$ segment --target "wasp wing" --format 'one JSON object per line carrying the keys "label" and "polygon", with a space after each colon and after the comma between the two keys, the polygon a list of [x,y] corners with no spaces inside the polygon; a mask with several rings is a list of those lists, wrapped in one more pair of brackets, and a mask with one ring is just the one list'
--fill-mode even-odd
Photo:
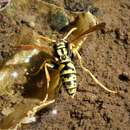
{"label": "wasp wing", "polygon": [[75,45],[76,47],[80,45],[80,47],[86,38],[86,35],[91,32],[104,28],[105,24],[106,23],[99,23],[98,25],[98,21],[97,19],[93,14],[88,11],[89,12],[78,13],[77,16],[73,22],[71,23],[70,24],[66,29],[67,30],[69,30],[73,28],[77,28],[68,39],[68,43],[71,44],[71,43]]}
{"label": "wasp wing", "polygon": [[[42,81],[43,83],[42,87],[34,87],[35,84],[36,86],[34,79],[36,79],[37,75],[33,80],[34,84],[31,84],[31,86],[33,85],[32,89],[27,92],[25,98],[24,96],[24,100],[21,103],[14,105],[14,111],[13,111],[8,115],[3,118],[0,122],[0,129],[14,129],[18,128],[22,124],[32,123],[31,122],[35,121],[35,114],[42,109],[43,109],[54,102],[57,95],[57,93],[59,89],[58,84],[59,86],[59,81],[60,77],[59,74],[59,70],[49,70],[51,79],[49,88],[47,88],[45,73],[43,73]],[[47,94],[48,96],[46,101],[44,101],[44,100]],[[31,114],[33,116],[30,116],[30,112]],[[30,83],[31,82],[27,83],[30,84]],[[29,93],[31,92],[32,94]],[[28,87],[27,85],[26,87]]]}
{"label": "wasp wing", "polygon": [[40,46],[42,45],[30,44],[22,44],[24,45],[19,45],[14,48],[16,48],[22,50],[27,50],[25,51],[30,50],[31,50],[35,49],[46,54],[51,58],[55,57],[54,56],[54,51],[52,47],[46,45],[42,46],[44,45]]}
{"label": "wasp wing", "polygon": [[73,40],[72,38],[69,42],[74,44],[75,43],[76,45],[76,42],[84,38],[84,36],[85,38],[87,34],[93,32],[97,30],[103,29],[105,27],[105,23],[103,22],[104,23],[100,23],[90,28],[82,33],[78,33],[80,34],[76,36],[75,37],[73,33]]}

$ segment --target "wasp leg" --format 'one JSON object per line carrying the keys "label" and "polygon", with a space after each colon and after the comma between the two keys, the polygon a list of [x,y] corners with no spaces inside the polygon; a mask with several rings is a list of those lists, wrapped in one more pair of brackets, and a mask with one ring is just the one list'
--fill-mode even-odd
{"label": "wasp leg", "polygon": [[45,72],[45,74],[47,81],[47,88],[49,88],[49,84],[51,79],[50,80],[50,75],[48,69],[49,68],[53,69],[55,66],[54,64],[50,64],[45,61],[44,61],[40,68],[36,73],[37,73],[44,68]]}
{"label": "wasp leg", "polygon": [[79,62],[81,67],[84,71],[90,75],[95,82],[96,83],[101,87],[107,91],[111,93],[117,93],[117,91],[114,91],[109,89],[102,84],[91,72],[91,71],[83,66],[82,58],[79,53],[78,51],[74,50],[74,51],[76,54],[80,62]]}
{"label": "wasp leg", "polygon": [[76,30],[78,29],[75,27],[71,29],[66,35],[63,39],[63,41],[67,41],[65,40]]}
{"label": "wasp leg", "polygon": [[29,111],[27,114],[28,117],[34,117],[37,112],[43,108],[55,102],[55,99],[51,100],[48,101],[48,94],[46,94],[46,96],[44,100],[40,102],[40,104],[34,107],[33,110]]}
{"label": "wasp leg", "polygon": [[47,88],[49,88],[50,78],[49,72],[47,68],[50,67],[48,68],[53,68],[52,65],[45,62],[44,66],[46,78],[47,80]]}
{"label": "wasp leg", "polygon": [[31,74],[32,75],[36,76],[34,75],[36,75],[44,68],[45,64],[46,61],[45,60],[37,71]]}

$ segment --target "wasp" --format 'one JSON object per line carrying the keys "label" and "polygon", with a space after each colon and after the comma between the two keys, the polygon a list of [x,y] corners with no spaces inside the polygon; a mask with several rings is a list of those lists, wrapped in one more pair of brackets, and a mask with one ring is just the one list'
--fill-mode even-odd
{"label": "wasp", "polygon": [[[77,74],[75,66],[73,60],[73,56],[78,58],[79,62],[79,64],[84,71],[92,77],[92,78],[96,83],[107,91],[113,93],[118,93],[115,91],[111,90],[106,87],[92,74],[90,70],[83,66],[83,60],[80,54],[79,55],[79,51],[87,37],[87,33],[88,34],[97,30],[104,28],[105,24],[106,23],[98,23],[96,19],[90,12],[85,12],[87,13],[80,13],[76,18],[71,24],[68,29],[69,30],[66,35],[62,38],[54,39],[41,35],[36,35],[36,38],[46,41],[49,44],[23,44],[16,47],[26,51],[30,50],[34,50],[35,52],[35,49],[46,54],[47,54],[47,56],[38,70],[35,74],[39,73],[42,70],[44,70],[43,83],[44,90],[42,101],[40,102],[30,110],[30,102],[29,106],[22,106],[26,108],[28,108],[25,113],[26,113],[25,117],[19,117],[19,121],[20,120],[18,124],[16,124],[16,130],[24,121],[24,123],[33,122],[34,119],[35,121],[35,115],[37,112],[50,104],[55,102],[55,97],[60,88],[60,87],[59,83],[61,79],[66,91],[72,98],[75,96],[77,88]],[[10,115],[10,118],[15,117],[15,112]],[[17,110],[22,110],[18,107],[14,108]],[[3,121],[7,122],[9,117]],[[20,61],[21,56],[18,60]],[[23,59],[26,60],[26,58]]]}
{"label": "wasp", "polygon": [[[44,68],[47,82],[47,88],[49,88],[51,80],[48,68],[56,70],[58,70],[58,73],[57,73],[62,81],[67,93],[72,97],[76,94],[77,86],[77,79],[76,75],[77,73],[73,62],[72,55],[77,56],[77,57],[79,60],[80,65],[83,70],[89,74],[96,83],[109,92],[114,93],[116,93],[116,91],[113,91],[107,88],[99,81],[96,78],[89,70],[83,66],[83,63],[82,58],[78,52],[82,45],[83,41],[83,39],[85,39],[87,34],[103,28],[104,28],[105,24],[106,23],[98,23],[94,22],[96,21],[93,15],[90,14],[90,12],[86,13],[88,14],[84,13],[78,17],[76,21],[78,21],[79,24],[75,24],[74,23],[75,27],[72,27],[66,35],[62,38],[57,40],[51,39],[50,38],[45,36],[39,35],[40,38],[46,41],[51,43],[54,46],[48,46],[30,45],[20,45],[20,49],[21,48],[25,50],[32,49],[37,49],[48,54],[49,54],[49,58],[43,62],[43,63],[40,68],[36,73],[37,73]],[[93,26],[86,29],[84,29],[83,22],[83,17],[89,17],[89,22],[92,21],[94,25]],[[79,31],[81,28],[78,29],[78,27],[82,27],[82,29],[84,31]],[[74,36],[69,39],[70,35]]]}

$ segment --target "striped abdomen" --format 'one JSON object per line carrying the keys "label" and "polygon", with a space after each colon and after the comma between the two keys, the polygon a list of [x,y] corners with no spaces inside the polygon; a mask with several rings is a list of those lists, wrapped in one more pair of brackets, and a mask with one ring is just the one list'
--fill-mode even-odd
{"label": "striped abdomen", "polygon": [[59,68],[60,70],[60,75],[62,79],[63,85],[64,85],[66,90],[68,94],[74,96],[76,92],[77,87],[76,78],[76,72],[75,67],[72,62],[71,60],[60,64]]}

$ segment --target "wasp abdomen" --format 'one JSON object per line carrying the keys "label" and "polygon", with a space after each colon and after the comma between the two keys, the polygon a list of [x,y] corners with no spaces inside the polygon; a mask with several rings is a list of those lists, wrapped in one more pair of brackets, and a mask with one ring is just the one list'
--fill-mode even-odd
{"label": "wasp abdomen", "polygon": [[73,96],[76,92],[77,87],[76,78],[76,71],[74,66],[72,62],[73,61],[69,61],[69,62],[62,63],[60,66],[60,74],[62,79],[63,85],[64,85],[66,90],[67,90],[68,94]]}
{"label": "wasp abdomen", "polygon": [[69,95],[74,96],[76,92],[77,87],[76,78],[76,70],[74,65],[69,54],[69,50],[67,46],[67,45],[68,44],[63,41],[60,42],[55,45],[56,54],[59,60],[59,64],[60,76],[62,79],[63,85],[64,85],[66,90]]}

